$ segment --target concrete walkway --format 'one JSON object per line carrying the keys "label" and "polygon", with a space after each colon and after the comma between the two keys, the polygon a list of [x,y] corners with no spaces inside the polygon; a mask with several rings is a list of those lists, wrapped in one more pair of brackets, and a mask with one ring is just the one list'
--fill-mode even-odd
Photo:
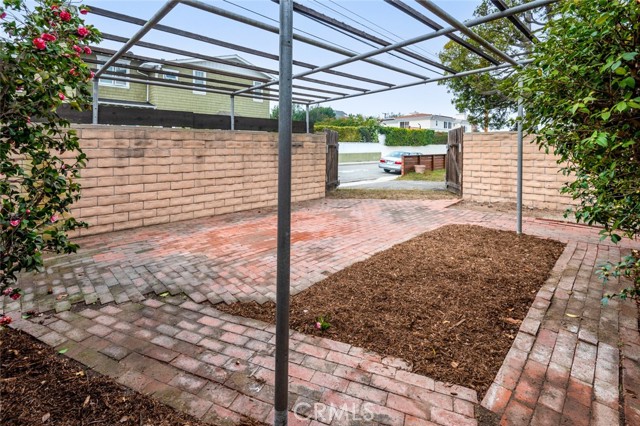
{"label": "concrete walkway", "polygon": [[[270,324],[223,314],[212,305],[220,301],[253,300],[260,302],[274,298],[275,244],[275,212],[263,210],[84,238],[80,254],[55,259],[44,276],[25,277],[23,303],[8,303],[2,308],[15,319],[14,326],[57,348],[68,348],[67,355],[125,384],[215,424],[234,424],[243,415],[269,422],[272,417],[274,329]],[[595,229],[529,218],[524,221],[524,232],[569,243],[544,287],[540,291],[500,372],[481,404],[502,416],[502,424],[620,424],[622,412],[628,424],[637,424],[640,375],[637,312],[631,304],[615,302],[606,307],[599,306],[604,288],[593,272],[601,260],[617,261],[634,243],[627,241],[615,247],[601,243]],[[340,342],[292,333],[290,394],[291,425],[351,425],[376,424],[399,425],[473,425],[478,402],[476,392],[411,373],[409,364],[402,359],[386,358]],[[293,214],[292,251],[292,293],[299,292],[330,274],[390,246],[448,223],[468,223],[509,230],[515,228],[512,216],[446,208],[450,201],[325,200],[297,205]],[[42,322],[19,319],[19,312],[34,308],[52,313]],[[625,405],[620,407],[621,388]],[[381,235],[398,236],[394,241]]]}

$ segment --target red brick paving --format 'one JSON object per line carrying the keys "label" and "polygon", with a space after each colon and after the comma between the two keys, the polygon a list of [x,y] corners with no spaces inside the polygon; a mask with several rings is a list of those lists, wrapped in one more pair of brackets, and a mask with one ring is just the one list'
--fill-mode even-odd
{"label": "red brick paving", "polygon": [[[273,212],[249,212],[85,238],[79,254],[52,259],[45,276],[24,277],[26,293],[19,304],[10,302],[2,308],[16,318],[13,324],[56,348],[68,347],[67,355],[128,386],[213,423],[238,421],[243,414],[264,421],[272,420],[274,326],[221,313],[207,304],[240,300],[272,301],[275,290],[275,216]],[[617,261],[634,242],[624,241],[619,248],[600,243],[597,230],[550,221],[525,219],[524,232],[569,243],[550,276],[537,296],[501,369],[481,404],[502,416],[501,425],[618,424],[621,411],[630,426],[640,422],[640,363],[637,313],[631,305],[615,301],[604,307],[599,303],[604,290],[593,269],[604,260]],[[310,425],[375,424],[398,425],[475,425],[474,413],[478,403],[475,391],[411,373],[409,364],[398,358],[386,358],[343,343],[291,333],[290,424]],[[515,225],[509,215],[445,209],[449,201],[326,200],[297,205],[293,214],[292,253],[292,294],[300,291],[332,273],[398,243],[380,235],[402,235],[402,241],[449,223],[469,223],[510,230]],[[16,311],[34,309],[59,312],[41,324],[17,318]],[[94,303],[76,313],[67,311],[72,303]],[[619,384],[623,384],[624,407],[620,407]]]}

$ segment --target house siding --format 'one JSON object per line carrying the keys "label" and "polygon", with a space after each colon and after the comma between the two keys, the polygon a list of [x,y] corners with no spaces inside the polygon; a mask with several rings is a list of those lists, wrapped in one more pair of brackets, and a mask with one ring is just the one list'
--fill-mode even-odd
{"label": "house siding", "polygon": [[[119,100],[139,102],[146,102],[146,85],[138,83],[129,83],[129,88],[99,85],[99,95],[100,99]],[[92,84],[90,87],[90,91],[94,90]]]}

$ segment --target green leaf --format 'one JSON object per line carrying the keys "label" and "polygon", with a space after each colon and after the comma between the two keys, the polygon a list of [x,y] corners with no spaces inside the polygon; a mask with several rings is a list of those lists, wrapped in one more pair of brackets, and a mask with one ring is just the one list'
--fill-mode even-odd
{"label": "green leaf", "polygon": [[608,146],[607,135],[606,133],[599,133],[596,139],[596,143],[599,145],[603,147],[607,147]]}
{"label": "green leaf", "polygon": [[65,354],[68,350],[68,348],[64,348],[60,350],[57,352],[60,354]]}
{"label": "green leaf", "polygon": [[611,241],[615,244],[617,244],[621,239],[621,237],[617,234],[611,234]]}
{"label": "green leaf", "polygon": [[609,111],[605,111],[601,113],[601,118],[606,121],[608,121],[611,115],[611,112]]}
{"label": "green leaf", "polygon": [[638,52],[629,52],[625,53],[620,57],[624,60],[628,61],[632,61],[638,54]]}
{"label": "green leaf", "polygon": [[168,292],[164,292],[158,295],[161,297],[166,297],[170,295],[170,293]]}

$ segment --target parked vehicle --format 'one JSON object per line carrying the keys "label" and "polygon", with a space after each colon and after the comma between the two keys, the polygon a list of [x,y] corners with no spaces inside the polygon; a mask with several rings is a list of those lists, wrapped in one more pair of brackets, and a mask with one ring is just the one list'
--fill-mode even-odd
{"label": "parked vehicle", "polygon": [[402,162],[402,157],[408,155],[421,155],[421,153],[417,152],[397,151],[393,151],[382,157],[379,162],[379,168],[383,169],[386,173],[397,172],[401,172]]}

